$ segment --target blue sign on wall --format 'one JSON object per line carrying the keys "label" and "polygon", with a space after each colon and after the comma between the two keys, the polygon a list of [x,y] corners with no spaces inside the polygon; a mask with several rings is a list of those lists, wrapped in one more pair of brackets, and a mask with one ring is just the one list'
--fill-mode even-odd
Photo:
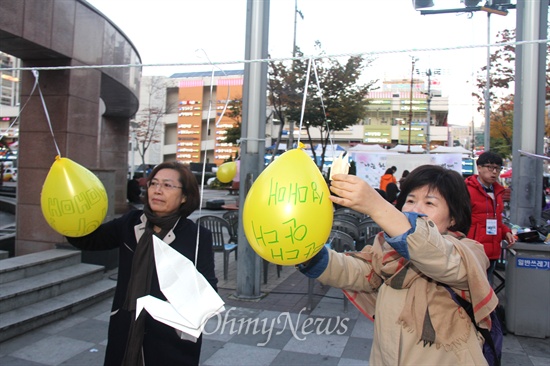
{"label": "blue sign on wall", "polygon": [[516,267],[537,269],[544,270],[550,270],[550,259],[546,259],[524,258],[516,258]]}

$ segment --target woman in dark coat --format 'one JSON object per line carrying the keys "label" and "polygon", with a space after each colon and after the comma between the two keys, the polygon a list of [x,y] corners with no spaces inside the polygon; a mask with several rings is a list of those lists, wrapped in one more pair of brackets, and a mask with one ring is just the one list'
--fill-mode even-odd
{"label": "woman in dark coat", "polygon": [[166,302],[166,298],[161,291],[155,267],[152,236],[156,235],[177,251],[194,263],[195,259],[196,239],[199,234],[197,269],[217,291],[217,279],[215,274],[211,232],[206,229],[198,226],[187,218],[200,204],[199,188],[194,175],[185,165],[174,162],[167,162],[157,165],[148,178],[144,209],[131,211],[120,217],[102,225],[89,235],[77,238],[67,237],[68,241],[77,248],[84,250],[104,250],[119,248],[119,267],[117,285],[114,297],[108,335],[108,341],[104,365],[199,365],[202,336],[195,342],[182,340],[175,329],[155,320],[146,312],[142,312],[135,322],[136,299],[146,295],[151,295]]}

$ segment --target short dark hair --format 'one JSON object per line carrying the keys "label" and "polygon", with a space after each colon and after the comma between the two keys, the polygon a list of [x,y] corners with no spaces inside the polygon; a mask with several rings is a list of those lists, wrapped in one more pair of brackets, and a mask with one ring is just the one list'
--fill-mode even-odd
{"label": "short dark hair", "polygon": [[[154,167],[154,168],[147,178],[148,183],[153,179],[160,170],[165,169],[173,169],[179,173],[179,181],[183,193],[186,197],[186,201],[181,204],[178,212],[182,217],[186,218],[200,206],[200,194],[197,180],[190,169],[188,165],[177,162],[164,162]],[[145,204],[148,204],[148,190],[146,190],[144,196]]]}
{"label": "short dark hair", "polygon": [[503,165],[503,161],[502,157],[498,154],[490,151],[489,151],[482,153],[478,158],[476,164],[478,166],[488,164],[495,164],[501,166]]}
{"label": "short dark hair", "polygon": [[396,207],[400,210],[402,210],[408,195],[414,190],[421,187],[428,186],[430,190],[436,189],[445,200],[449,208],[450,215],[456,223],[447,229],[451,231],[458,231],[462,233],[467,234],[471,225],[471,207],[470,196],[463,178],[458,172],[435,165],[422,165],[413,170],[408,176],[401,186],[401,192],[397,199]]}

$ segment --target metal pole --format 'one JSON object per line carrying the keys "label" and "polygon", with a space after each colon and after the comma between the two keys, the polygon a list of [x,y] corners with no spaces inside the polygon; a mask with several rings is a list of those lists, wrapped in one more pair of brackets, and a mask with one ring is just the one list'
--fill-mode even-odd
{"label": "metal pole", "polygon": [[294,20],[294,30],[293,45],[292,54],[294,58],[296,54],[296,43],[297,25],[297,17],[298,11],[297,4],[297,0],[295,0]]}
{"label": "metal pole", "polygon": [[490,119],[491,115],[490,104],[490,90],[491,84],[490,80],[491,60],[491,56],[489,44],[491,43],[490,30],[490,15],[492,14],[488,12],[487,15],[487,56],[486,77],[486,81],[484,97],[485,101],[485,126],[484,147],[484,151],[490,151]]}
{"label": "metal pole", "polygon": [[[254,62],[245,64],[245,71],[243,89],[243,105],[241,158],[240,169],[240,180],[245,183],[240,185],[239,196],[239,206],[244,207],[244,199],[253,181],[259,176],[264,166],[265,142],[266,108],[267,74],[267,62]],[[247,9],[245,55],[245,60],[255,60],[268,58],[267,50],[268,46],[269,13],[270,1],[247,0]],[[248,242],[244,233],[243,225],[239,225],[238,236],[238,264],[236,297],[243,299],[256,299],[261,296],[260,285],[261,261]],[[242,210],[239,210],[239,219],[242,223]]]}
{"label": "metal pole", "polygon": [[409,121],[408,142],[407,154],[411,152],[410,146],[411,138],[412,119],[413,115],[412,107],[413,91],[413,80],[414,76],[415,62],[418,60],[413,56],[411,56],[412,58],[411,78],[410,87],[410,100]]}
{"label": "metal pole", "polygon": [[431,118],[431,101],[432,97],[431,92],[431,76],[432,74],[431,69],[428,69],[426,75],[427,73],[428,79],[428,83],[427,104],[427,117],[426,138],[427,143],[426,145],[427,153],[430,154],[431,146],[430,134]]}
{"label": "metal pole", "polygon": [[[544,155],[544,121],[546,88],[545,84],[546,66],[546,44],[523,44],[516,47],[516,55],[513,136],[513,164],[511,210],[511,222],[521,226],[530,226],[529,216],[540,219],[542,191],[542,160],[522,155],[519,150],[540,155]],[[532,1],[520,0],[517,4],[516,38],[518,42],[546,39],[548,35],[547,25],[549,0]]]}

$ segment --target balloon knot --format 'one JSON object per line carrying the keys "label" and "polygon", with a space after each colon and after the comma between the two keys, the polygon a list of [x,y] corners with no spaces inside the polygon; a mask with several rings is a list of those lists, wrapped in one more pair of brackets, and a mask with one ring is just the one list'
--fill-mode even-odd
{"label": "balloon knot", "polygon": [[56,161],[60,159],[61,158],[60,155],[56,155],[55,159]]}
{"label": "balloon knot", "polygon": [[301,142],[299,142],[298,147],[298,149],[304,149],[305,148],[305,144],[304,144]]}

